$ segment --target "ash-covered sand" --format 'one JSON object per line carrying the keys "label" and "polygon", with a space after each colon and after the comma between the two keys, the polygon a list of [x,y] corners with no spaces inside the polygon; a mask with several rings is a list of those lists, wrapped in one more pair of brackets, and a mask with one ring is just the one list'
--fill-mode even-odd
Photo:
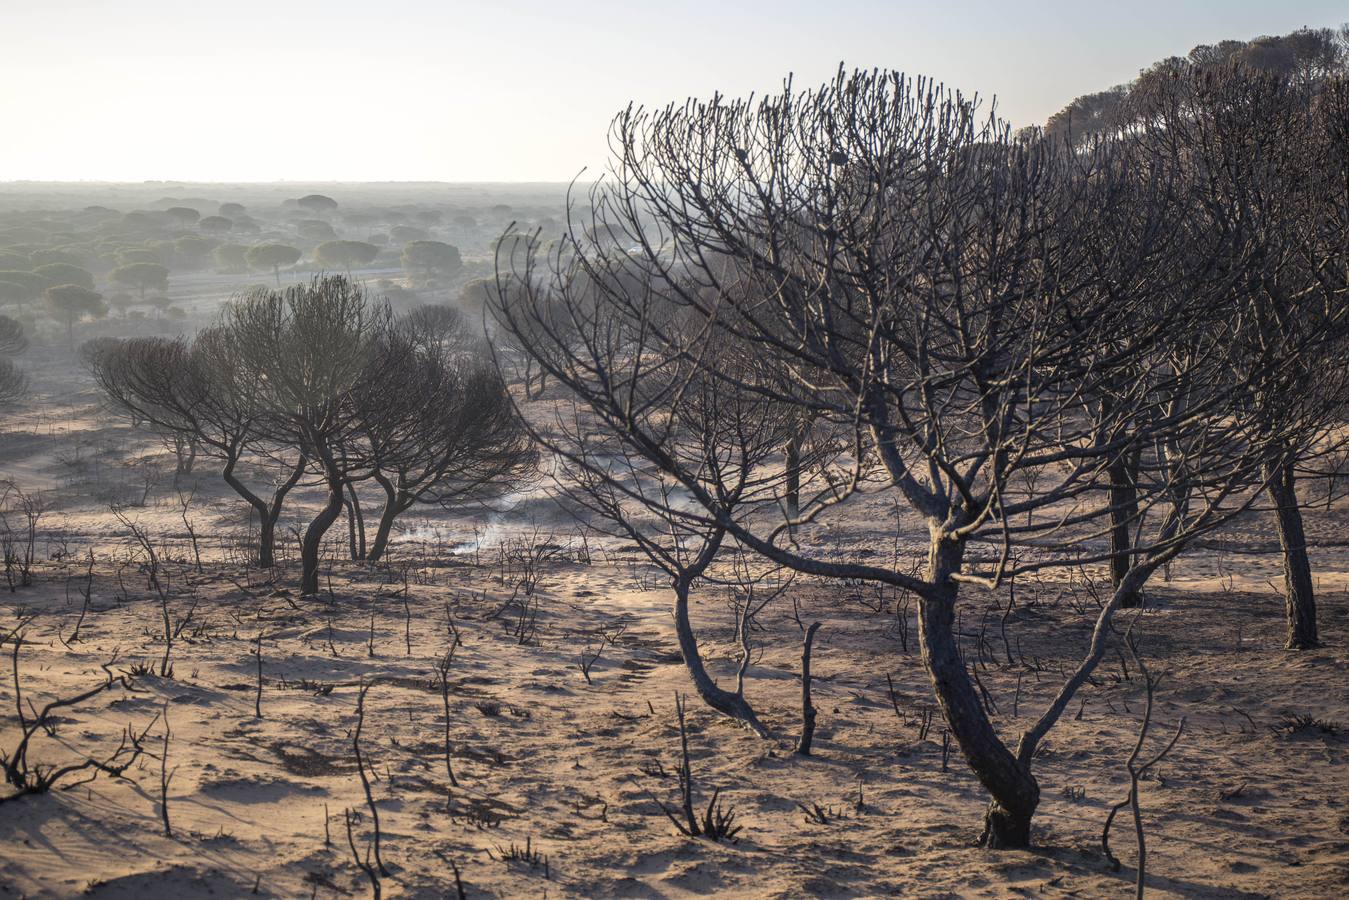
{"label": "ash-covered sand", "polygon": [[[148,675],[57,714],[55,733],[34,736],[29,761],[53,765],[112,750],[126,726],[142,729],[168,710],[171,838],[159,818],[162,721],[149,728],[144,753],[124,777],[0,803],[0,885],[8,895],[37,897],[364,896],[371,891],[348,846],[343,811],[358,814],[352,834],[362,854],[373,833],[351,744],[359,682],[370,682],[361,742],[382,827],[384,897],[447,897],[457,865],[468,896],[1130,896],[1135,875],[1132,824],[1126,813],[1112,835],[1124,868],[1112,872],[1099,846],[1104,815],[1128,790],[1124,765],[1143,711],[1142,679],[1112,654],[1037,755],[1042,795],[1031,852],[975,850],[986,796],[954,750],[944,771],[940,715],[919,739],[932,696],[918,654],[913,611],[896,600],[802,577],[758,618],[746,691],[773,734],[763,741],[689,697],[689,741],[698,802],[717,791],[742,828],[734,844],[683,838],[650,799],[676,800],[678,756],[673,697],[692,690],[675,645],[666,584],[619,542],[589,536],[540,496],[523,501],[510,514],[480,521],[408,514],[386,569],[344,562],[345,524],[331,531],[332,573],[319,597],[298,598],[293,560],[265,581],[237,558],[247,519],[204,462],[186,515],[202,542],[199,574],[170,474],[125,512],[159,542],[175,628],[171,678]],[[1169,584],[1157,577],[1136,627],[1148,666],[1163,673],[1149,747],[1156,749],[1186,716],[1185,733],[1141,789],[1152,896],[1341,897],[1349,887],[1349,598],[1349,562],[1340,536],[1345,509],[1308,513],[1319,590],[1323,650],[1284,652],[1279,558],[1268,520],[1253,514],[1176,563]],[[87,386],[44,400],[46,412],[0,437],[11,478],[46,493],[34,586],[0,594],[0,634],[29,616],[18,664],[27,709],[99,684],[104,661],[157,666],[164,652],[160,603],[108,502],[136,498],[145,486],[138,450],[162,452],[101,412]],[[965,654],[996,705],[994,721],[1009,742],[1031,721],[1084,649],[1097,610],[1089,590],[1067,576],[1019,588],[1004,640],[999,597],[971,589],[960,607]],[[739,658],[725,588],[706,588],[695,597],[695,624],[716,677],[731,686]],[[800,539],[860,557],[890,554],[882,517],[860,510]],[[822,621],[813,662],[819,725],[812,759],[792,755],[799,722],[801,625]],[[449,673],[449,727],[457,789],[448,783],[437,664],[451,644],[446,611],[463,637]],[[517,555],[551,544],[523,623]],[[6,657],[0,688],[0,748],[13,748],[19,727]],[[622,624],[622,632],[583,679],[580,654]],[[82,608],[89,550],[95,555],[88,613],[67,647]],[[916,522],[899,544],[905,559],[924,552]],[[262,633],[262,718],[255,717],[258,633]],[[502,860],[526,843],[548,863]],[[1302,715],[1341,729],[1282,727]],[[298,522],[312,496],[301,491],[286,524]],[[797,804],[822,808],[825,822],[809,821]]]}

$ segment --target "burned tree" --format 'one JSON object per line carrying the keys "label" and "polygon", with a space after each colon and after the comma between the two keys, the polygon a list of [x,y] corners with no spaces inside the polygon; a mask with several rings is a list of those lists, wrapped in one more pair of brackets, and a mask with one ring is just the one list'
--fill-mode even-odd
{"label": "burned tree", "polygon": [[379,375],[359,385],[351,400],[357,410],[351,439],[360,445],[355,454],[369,459],[369,476],[383,492],[384,500],[374,540],[365,558],[376,563],[385,553],[396,517],[421,502],[453,507],[485,502],[518,484],[532,469],[536,456],[499,373],[456,316],[451,322],[422,310],[402,320],[380,348],[374,368]]}
{"label": "burned tree", "polygon": [[[537,321],[533,320],[527,325],[522,321],[516,327],[533,329],[533,334],[517,334],[513,328],[504,328],[499,336],[506,350],[512,351],[512,368],[517,371],[526,399],[531,400],[542,396],[547,386],[548,370],[538,364],[527,348],[547,336],[567,340],[573,337],[569,333],[576,323],[563,304],[559,302],[551,305],[543,304],[537,307]],[[484,290],[488,305],[498,302],[502,291],[511,292],[511,284],[498,284],[487,285]],[[528,239],[518,236],[511,236],[499,243],[499,252],[521,249]]]}
{"label": "burned tree", "polygon": [[114,411],[128,417],[133,425],[153,432],[175,454],[177,475],[190,474],[198,446],[198,411],[204,403],[216,399],[202,372],[192,365],[190,344],[183,339],[139,338],[124,341],[97,339],[81,346],[81,355]]}
{"label": "burned tree", "polygon": [[[1274,448],[1318,425],[1313,410],[1255,401],[1259,379],[1229,377],[1241,344],[1223,333],[1234,325],[1233,286],[1251,263],[1241,234],[1207,234],[1194,227],[1197,192],[1181,155],[1116,138],[1070,149],[1054,141],[1014,139],[1005,125],[943,88],[894,73],[844,73],[817,91],[784,90],[754,103],[723,99],[620,113],[612,128],[612,178],[594,188],[584,222],[570,227],[568,252],[544,256],[541,241],[518,242],[498,257],[497,319],[611,441],[671,487],[645,500],[663,515],[714,529],[772,562],[817,576],[888,584],[917,596],[923,661],[953,739],[990,796],[982,843],[992,848],[1027,846],[1040,790],[1031,766],[1037,747],[1101,660],[1118,606],[1191,541],[1251,506]],[[1054,567],[1105,566],[1113,559],[1109,467],[1138,454],[1130,565],[1099,614],[1090,643],[1052,701],[1012,747],[996,731],[960,654],[955,617],[963,591],[1001,589],[1019,575]],[[716,412],[716,428],[736,449],[710,459],[687,448],[672,424],[670,399],[702,391],[721,399],[738,394],[797,411],[792,420],[824,423],[846,449],[802,468],[822,489],[801,498],[797,517],[783,517],[780,490],[735,491],[781,479],[781,459],[752,454],[763,433]],[[925,532],[929,562],[920,575],[839,559],[829,547],[790,538],[879,493],[898,500],[894,529]],[[618,490],[610,457],[571,455],[590,481]],[[1260,372],[1279,372],[1305,349],[1293,343],[1261,362]],[[593,235],[602,229],[632,248],[620,262]],[[566,341],[549,325],[560,303],[577,327]],[[757,370],[723,348],[730,342],[754,348]]]}
{"label": "burned tree", "polygon": [[450,306],[432,304],[415,307],[399,318],[395,325],[396,332],[420,353],[434,357],[452,360],[464,355],[479,354],[486,352],[481,325],[474,325],[462,311]]}
{"label": "burned tree", "polygon": [[11,749],[0,749],[0,772],[14,791],[0,798],[0,804],[31,794],[46,793],[59,785],[63,790],[86,784],[103,774],[119,779],[144,753],[144,739],[157,720],[157,716],[139,732],[129,724],[123,729],[119,743],[113,749],[92,757],[78,752],[79,761],[61,764],[30,762],[29,754],[35,739],[42,734],[53,735],[62,710],[76,706],[107,692],[135,690],[133,675],[123,672],[115,674],[116,655],[100,666],[104,674],[103,679],[84,691],[52,700],[38,708],[24,693],[19,664],[21,650],[25,643],[24,630],[29,621],[25,620],[6,633],[0,643],[12,642],[11,659],[12,676],[19,731],[17,743]]}
{"label": "burned tree", "polygon": [[[622,394],[620,408],[602,408],[577,401],[565,414],[531,419],[531,433],[558,461],[553,477],[563,498],[587,514],[586,526],[634,543],[668,579],[674,595],[672,617],[681,656],[699,697],[713,709],[739,721],[761,736],[769,734],[744,694],[743,671],[733,691],[721,687],[707,669],[691,619],[691,605],[698,588],[712,582],[709,571],[730,544],[727,526],[688,498],[686,486],[650,461],[649,453],[669,454],[680,471],[691,472],[706,496],[715,498],[717,514],[731,520],[777,501],[782,479],[766,474],[766,465],[777,457],[795,428],[792,408],[705,376],[692,362],[671,360],[651,371],[645,368],[651,356],[650,336],[628,319],[599,317],[600,307],[579,302],[565,328],[540,319],[531,328],[552,338],[549,345],[533,345],[545,370],[561,371],[566,354],[576,353],[605,361],[606,375]],[[740,372],[768,375],[747,346],[726,337],[711,351],[736,360]],[[642,321],[677,331],[681,327],[650,293],[632,301],[645,306]],[[622,424],[628,416],[658,420],[647,445],[632,445]],[[514,328],[521,308],[498,307],[504,328]]]}
{"label": "burned tree", "polygon": [[1296,480],[1325,453],[1339,446],[1327,431],[1349,395],[1343,356],[1349,345],[1349,278],[1349,245],[1349,144],[1345,140],[1343,83],[1328,84],[1230,63],[1218,67],[1176,63],[1166,69],[1170,77],[1150,79],[1135,90],[1131,103],[1144,142],[1183,160],[1198,194],[1195,210],[1207,230],[1234,235],[1244,266],[1236,273],[1224,309],[1229,310],[1235,327],[1217,327],[1239,343],[1242,352],[1231,355],[1233,389],[1249,392],[1250,402],[1277,418],[1289,404],[1300,404],[1308,427],[1292,430],[1274,441],[1262,477],[1283,553],[1288,649],[1303,649],[1317,646],[1316,605]]}
{"label": "burned tree", "polygon": [[[217,327],[199,333],[190,343],[182,339],[144,338],[85,345],[85,360],[111,406],[136,424],[153,430],[178,452],[182,472],[184,452],[199,453],[219,462],[221,478],[258,514],[258,565],[264,569],[275,565],[275,529],[287,497],[305,471],[304,454],[269,441],[262,422],[269,411],[263,405],[258,374],[238,366],[238,349],[231,334]],[[275,470],[276,480],[268,498],[245,482],[240,468],[247,465]]]}
{"label": "burned tree", "polygon": [[383,377],[391,360],[379,350],[390,334],[391,318],[387,307],[372,300],[361,287],[340,276],[326,276],[279,291],[258,288],[235,301],[225,310],[219,326],[233,352],[231,359],[239,378],[256,387],[263,434],[272,444],[295,449],[315,473],[326,491],[326,501],[305,530],[301,543],[301,591],[309,595],[319,591],[319,558],[322,539],[342,511],[348,482],[369,475],[370,460],[355,452],[352,437],[363,407],[353,401],[358,397],[370,398],[370,384],[383,385],[388,393],[377,399],[388,403],[402,388]]}

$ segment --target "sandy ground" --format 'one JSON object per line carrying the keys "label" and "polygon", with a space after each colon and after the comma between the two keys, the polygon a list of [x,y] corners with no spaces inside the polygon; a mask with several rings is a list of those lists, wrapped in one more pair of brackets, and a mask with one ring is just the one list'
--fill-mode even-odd
{"label": "sandy ground", "polygon": [[[374,834],[352,747],[359,684],[370,683],[360,744],[381,824],[384,897],[452,897],[456,865],[468,896],[1130,896],[1135,875],[1132,828],[1124,820],[1112,839],[1124,867],[1112,872],[1098,843],[1106,812],[1128,790],[1124,765],[1142,714],[1143,685],[1136,671],[1112,655],[1034,763],[1043,794],[1030,852],[975,850],[985,796],[955,752],[944,767],[940,719],[920,734],[932,696],[916,652],[916,625],[902,602],[802,578],[759,618],[746,692],[774,733],[764,741],[689,699],[689,738],[697,798],[704,804],[715,789],[742,827],[734,844],[683,838],[651,799],[675,800],[678,757],[673,698],[691,689],[672,636],[669,590],[621,546],[588,538],[586,554],[570,520],[540,499],[493,523],[411,516],[388,568],[340,562],[345,526],[334,528],[332,576],[319,597],[296,597],[293,561],[265,580],[229,560],[246,520],[204,470],[188,518],[202,538],[203,571],[196,571],[171,479],[160,479],[130,514],[160,540],[172,622],[183,626],[171,651],[172,678],[149,674],[56,714],[54,734],[36,733],[28,758],[50,765],[111,751],[125,727],[148,730],[140,760],[122,776],[0,803],[0,897],[364,896],[371,891],[347,844],[344,810],[356,814],[352,835],[361,854]],[[1338,897],[1349,891],[1349,561],[1340,537],[1345,510],[1312,512],[1324,649],[1283,652],[1277,549],[1268,522],[1255,515],[1178,563],[1137,623],[1146,660],[1166,677],[1158,692],[1152,748],[1187,718],[1181,740],[1141,789],[1152,897]],[[0,439],[6,476],[47,493],[35,585],[0,594],[0,636],[28,618],[18,663],[25,710],[100,684],[103,662],[157,668],[165,651],[160,603],[106,504],[142,493],[139,438],[99,413],[89,390],[74,383],[46,398],[43,416],[20,417]],[[1059,580],[1021,589],[1003,641],[995,597],[972,593],[961,609],[966,652],[997,705],[994,722],[1009,741],[1033,718],[1085,646],[1096,606],[1081,585]],[[725,589],[698,595],[695,621],[716,677],[731,685],[738,659]],[[791,754],[799,722],[800,623],[821,622],[814,663],[819,725],[813,758]],[[526,613],[511,552],[555,544]],[[451,645],[450,621],[462,636],[449,673],[449,738],[458,788],[448,784],[437,664]],[[0,751],[14,747],[19,729],[8,657],[0,668]],[[859,521],[828,536],[839,552],[863,556],[887,542]],[[624,631],[584,678],[577,662],[599,629]],[[170,725],[168,806],[173,835],[163,833],[160,787],[165,715]],[[82,610],[88,551],[96,557],[87,613],[71,641]],[[1339,731],[1284,727],[1293,716],[1309,716]],[[797,804],[822,807],[825,821],[810,821]],[[537,860],[507,859],[527,842]]]}

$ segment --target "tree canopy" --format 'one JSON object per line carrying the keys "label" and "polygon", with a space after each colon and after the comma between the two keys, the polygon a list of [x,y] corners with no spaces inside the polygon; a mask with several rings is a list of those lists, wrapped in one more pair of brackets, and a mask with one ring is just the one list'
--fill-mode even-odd
{"label": "tree canopy", "polygon": [[277,243],[256,245],[248,249],[245,254],[245,260],[251,268],[261,271],[272,270],[278,286],[280,285],[279,274],[280,267],[290,266],[298,262],[302,255],[299,249],[291,245]]}
{"label": "tree canopy", "polygon": [[313,212],[320,213],[330,212],[338,207],[337,201],[325,195],[317,194],[310,194],[298,199],[297,202],[300,206]]}
{"label": "tree canopy", "polygon": [[50,285],[70,284],[76,284],[89,289],[94,289],[94,276],[86,270],[78,266],[65,263],[50,263],[37,266],[34,270],[34,274],[46,279]]}
{"label": "tree canopy", "polygon": [[73,327],[76,322],[89,318],[102,318],[107,315],[108,307],[101,294],[78,285],[59,285],[47,289],[44,293],[44,299],[48,315],[57,321],[66,325],[68,334],[73,334]]}
{"label": "tree canopy", "polygon": [[138,290],[143,301],[148,290],[167,290],[168,286],[169,270],[162,264],[155,262],[134,262],[114,269],[109,277],[115,283]]}
{"label": "tree canopy", "polygon": [[176,223],[180,225],[191,225],[197,223],[201,217],[198,210],[188,207],[177,206],[168,208],[164,213]]}
{"label": "tree canopy", "polygon": [[215,216],[208,216],[201,219],[198,225],[202,231],[214,234],[221,234],[229,232],[233,226],[233,221],[226,217],[217,215]]}
{"label": "tree canopy", "polygon": [[380,249],[371,243],[349,240],[332,240],[319,244],[314,252],[315,260],[322,265],[350,270],[351,268],[370,264],[378,255]]}
{"label": "tree canopy", "polygon": [[463,266],[461,255],[457,247],[440,241],[424,240],[414,240],[404,246],[401,256],[402,265],[411,274],[419,275],[425,278],[436,276],[449,276],[458,272]]}

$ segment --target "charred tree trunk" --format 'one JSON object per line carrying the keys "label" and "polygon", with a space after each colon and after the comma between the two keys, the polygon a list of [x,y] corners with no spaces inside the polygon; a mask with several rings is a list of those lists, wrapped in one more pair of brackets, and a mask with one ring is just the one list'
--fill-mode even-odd
{"label": "charred tree trunk", "polygon": [[301,560],[302,566],[301,595],[317,594],[319,590],[319,568],[321,544],[325,534],[341,513],[343,508],[346,481],[329,452],[321,447],[317,452],[323,467],[328,490],[326,503],[307,528],[301,542]]}
{"label": "charred tree trunk", "polygon": [[350,548],[351,557],[353,561],[361,561],[366,559],[366,538],[363,514],[358,495],[353,483],[347,482],[346,491],[348,498],[345,502],[348,515]]}
{"label": "charred tree trunk", "polygon": [[380,517],[373,543],[366,557],[369,562],[376,562],[381,559],[387,548],[395,518],[408,508],[392,480],[377,470],[372,476],[385,492],[385,501]]}
{"label": "charred tree trunk", "polygon": [[919,601],[919,634],[922,656],[946,722],[969,766],[992,798],[987,811],[981,845],[993,849],[1023,848],[1029,846],[1031,821],[1039,800],[1038,784],[1027,766],[1023,766],[997,735],[978,696],[959,651],[954,623],[958,586],[950,577],[960,569],[964,548],[960,543],[935,532],[926,576],[931,588]]}
{"label": "charred tree trunk", "polygon": [[1288,649],[1309,649],[1318,646],[1316,602],[1301,511],[1296,492],[1294,462],[1293,458],[1286,458],[1266,469],[1267,491],[1274,505],[1277,527],[1284,560],[1285,597]]}
{"label": "charred tree trunk", "polygon": [[689,618],[689,599],[692,577],[677,577],[674,584],[676,599],[673,612],[676,632],[682,656],[699,695],[708,706],[728,716],[744,723],[761,737],[768,737],[768,732],[742,694],[727,691],[719,687],[705,668]]}
{"label": "charred tree trunk", "polygon": [[347,552],[353,561],[361,558],[356,555],[356,514],[351,511],[351,498],[343,498],[343,506],[347,513]]}
{"label": "charred tree trunk", "polygon": [[532,356],[526,354],[524,368],[524,389],[526,400],[534,400],[533,387],[534,378],[533,371],[534,362]]}
{"label": "charred tree trunk", "polygon": [[258,562],[259,568],[267,569],[275,566],[275,529],[276,519],[264,513],[260,518],[258,553]]}
{"label": "charred tree trunk", "polygon": [[785,447],[785,502],[786,514],[789,519],[794,519],[799,515],[800,503],[800,478],[802,437],[798,434],[792,436]]}
{"label": "charred tree trunk", "polygon": [[808,628],[803,641],[802,662],[802,728],[796,751],[798,755],[810,756],[815,729],[817,713],[812,700],[811,685],[811,663],[813,639],[820,626],[820,622],[814,622]]}
{"label": "charred tree trunk", "polygon": [[[1132,454],[1122,454],[1106,469],[1110,482],[1109,492],[1111,549],[1111,573],[1112,587],[1118,589],[1127,575],[1133,563],[1134,552],[1132,530],[1138,516],[1138,503],[1136,483],[1134,475],[1135,459]],[[1134,609],[1142,604],[1141,594],[1132,591],[1123,599],[1121,606]]]}

